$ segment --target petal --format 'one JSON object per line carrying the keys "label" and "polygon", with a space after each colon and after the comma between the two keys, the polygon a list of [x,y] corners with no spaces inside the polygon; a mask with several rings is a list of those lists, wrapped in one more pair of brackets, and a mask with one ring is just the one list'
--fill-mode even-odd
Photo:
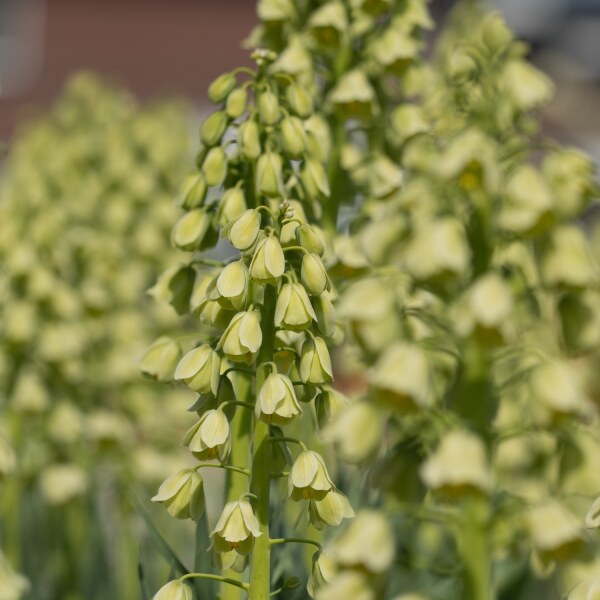
{"label": "petal", "polygon": [[197,374],[204,366],[209,357],[210,357],[211,349],[208,345],[203,345],[192,350],[184,355],[178,364],[174,376],[174,380],[182,380],[190,378]]}

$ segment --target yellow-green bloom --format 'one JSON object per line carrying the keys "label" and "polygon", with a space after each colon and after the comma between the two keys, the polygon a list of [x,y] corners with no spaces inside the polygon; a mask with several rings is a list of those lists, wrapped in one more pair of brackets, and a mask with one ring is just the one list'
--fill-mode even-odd
{"label": "yellow-green bloom", "polygon": [[193,390],[201,394],[207,394],[211,393],[216,396],[219,384],[221,361],[219,354],[213,351],[209,345],[205,344],[192,350],[184,355],[177,366],[174,376],[174,380],[182,380]]}
{"label": "yellow-green bloom", "polygon": [[302,285],[297,283],[286,283],[281,288],[277,301],[274,321],[276,327],[296,331],[300,331],[308,328],[317,318],[306,291]]}
{"label": "yellow-green bloom", "polygon": [[267,284],[274,284],[283,275],[285,268],[285,258],[279,241],[275,235],[269,235],[257,244],[250,266],[250,275],[252,279],[260,283]]}
{"label": "yellow-green bloom", "polygon": [[545,104],[550,101],[553,95],[554,89],[553,83],[547,76],[524,60],[515,59],[507,62],[503,69],[500,79],[500,85],[509,98],[517,108],[525,111],[530,110]]}
{"label": "yellow-green bloom", "polygon": [[322,428],[334,418],[352,404],[349,398],[339,391],[329,386],[324,386],[315,398],[315,410],[319,426]]}
{"label": "yellow-green bloom", "polygon": [[189,251],[203,248],[210,245],[216,241],[217,234],[213,224],[212,216],[207,211],[202,208],[198,208],[185,213],[177,222],[173,228],[171,236],[172,243],[180,249]]}
{"label": "yellow-green bloom", "polygon": [[217,220],[220,226],[224,226],[238,218],[247,208],[246,201],[244,193],[240,187],[236,186],[225,191],[221,199],[217,213]]}
{"label": "yellow-green bloom", "polygon": [[301,349],[300,372],[301,380],[305,383],[309,383],[319,385],[333,381],[333,373],[330,355],[325,341],[319,337],[309,337],[303,344]]}
{"label": "yellow-green bloom", "polygon": [[160,337],[145,352],[140,361],[140,369],[144,375],[162,382],[167,382],[172,381],[174,372],[181,355],[181,349],[178,343],[170,338],[166,337]]}
{"label": "yellow-green bloom", "polygon": [[312,158],[308,158],[305,162],[300,175],[302,183],[307,193],[309,198],[317,198],[321,195],[329,197],[330,191],[329,181],[322,163]]}
{"label": "yellow-green bloom", "polygon": [[302,411],[297,399],[292,382],[286,375],[275,373],[271,373],[266,379],[260,389],[255,407],[256,417],[268,423],[284,424],[289,422]]}
{"label": "yellow-green bloom", "polygon": [[337,566],[327,551],[319,551],[313,555],[311,572],[307,584],[307,590],[311,598],[315,598],[315,596],[317,589],[332,581],[338,572]]}
{"label": "yellow-green bloom", "polygon": [[251,506],[249,502],[245,500],[230,502],[226,504],[216,525],[211,535],[213,541],[214,547],[217,552],[227,552],[234,550],[238,553],[244,556],[251,552],[255,539],[262,535],[258,521],[254,514]]}
{"label": "yellow-green bloom", "polygon": [[316,296],[320,296],[325,290],[330,288],[330,282],[325,268],[321,259],[317,254],[309,253],[305,253],[303,257],[301,268],[301,278],[305,288],[310,293]]}
{"label": "yellow-green bloom", "polygon": [[323,4],[316,10],[311,15],[308,25],[312,34],[318,42],[325,46],[332,47],[337,47],[340,42],[341,37],[348,28],[348,21],[345,8],[343,3],[335,0]]}
{"label": "yellow-green bloom", "polygon": [[342,571],[335,576],[331,582],[325,584],[316,590],[315,600],[346,600],[351,598],[353,600],[379,600],[374,589],[370,584],[366,574],[356,571]]}
{"label": "yellow-green bloom", "polygon": [[323,256],[325,249],[323,235],[315,226],[304,223],[295,228],[295,237],[298,244],[309,252],[321,256]]}
{"label": "yellow-green bloom", "polygon": [[202,204],[206,195],[207,187],[204,177],[201,173],[196,173],[185,178],[179,192],[179,202],[182,208],[189,210],[196,208]]}
{"label": "yellow-green bloom", "polygon": [[306,144],[305,133],[302,121],[298,117],[290,116],[283,119],[280,125],[280,133],[282,149],[285,154],[295,159],[299,159],[304,155],[306,148]]}
{"label": "yellow-green bloom", "polygon": [[209,460],[218,459],[222,461],[226,458],[229,452],[231,443],[230,434],[230,427],[226,415],[220,410],[209,410],[200,417],[199,421],[190,428],[186,433],[184,437],[184,445],[188,446],[193,455],[200,460]]}
{"label": "yellow-green bloom", "polygon": [[260,326],[260,316],[257,311],[251,310],[252,311],[240,312],[235,315],[221,337],[217,346],[217,350],[222,350],[228,358],[234,362],[244,362],[250,365],[255,359],[262,343],[262,332]]}
{"label": "yellow-green bloom", "polygon": [[215,289],[216,293],[214,298],[211,295],[211,299],[217,300],[223,308],[240,310],[245,307],[248,294],[249,278],[249,272],[245,263],[241,260],[232,262],[225,266],[219,275],[216,280]]}
{"label": "yellow-green bloom", "polygon": [[214,80],[210,85],[208,91],[208,96],[212,103],[219,103],[225,100],[236,84],[235,76],[231,73],[225,73]]}
{"label": "yellow-green bloom", "polygon": [[163,504],[171,516],[178,519],[191,519],[196,521],[202,516],[204,509],[204,503],[203,480],[196,470],[192,469],[185,469],[170,477],[162,483],[157,493],[152,499],[153,502],[158,502]]}
{"label": "yellow-green bloom", "polygon": [[223,228],[223,235],[226,235],[234,247],[240,250],[246,250],[254,244],[259,234],[261,221],[259,212],[253,209],[248,209],[233,221],[232,221]]}
{"label": "yellow-green bloom", "polygon": [[375,103],[376,95],[374,90],[363,71],[356,69],[343,75],[330,94],[329,99],[337,110],[347,117],[354,117],[363,118],[372,116],[375,111]]}
{"label": "yellow-green bloom", "polygon": [[326,292],[317,297],[313,298],[313,307],[317,316],[317,326],[320,333],[326,337],[332,337],[336,332],[336,312],[328,293]]}
{"label": "yellow-green bloom", "polygon": [[259,94],[257,103],[259,118],[264,125],[274,125],[280,120],[279,106],[279,102],[276,94],[271,89],[267,89]]}
{"label": "yellow-green bloom", "polygon": [[308,92],[299,84],[292,84],[287,88],[286,95],[288,103],[292,111],[298,116],[303,119],[309,117],[313,109],[312,99]]}
{"label": "yellow-green bloom", "polygon": [[40,477],[39,484],[42,497],[49,505],[58,506],[64,505],[84,495],[88,489],[89,483],[89,479],[87,473],[80,467],[74,464],[64,463],[66,464],[56,464],[45,467]]}
{"label": "yellow-green bloom", "polygon": [[322,499],[311,499],[309,502],[309,518],[312,525],[319,530],[326,524],[333,526],[339,526],[344,519],[354,518],[354,512],[346,496],[333,487],[325,495]]}
{"label": "yellow-green bloom", "polygon": [[238,143],[241,154],[247,160],[255,160],[260,156],[262,151],[260,143],[260,135],[258,125],[255,121],[248,119],[239,127],[238,134]]}
{"label": "yellow-green bloom", "polygon": [[235,119],[241,116],[244,112],[246,108],[247,98],[247,92],[245,88],[239,88],[232,91],[227,98],[225,110],[228,117],[232,119]]}
{"label": "yellow-green bloom", "polygon": [[564,560],[574,555],[583,543],[582,528],[578,518],[565,506],[554,500],[549,500],[543,504],[532,507],[528,515],[528,526],[533,546],[543,560]]}
{"label": "yellow-green bloom", "polygon": [[292,466],[288,480],[288,494],[294,501],[314,499],[323,499],[328,491],[334,487],[322,457],[318,453],[308,450],[304,450],[298,455]]}

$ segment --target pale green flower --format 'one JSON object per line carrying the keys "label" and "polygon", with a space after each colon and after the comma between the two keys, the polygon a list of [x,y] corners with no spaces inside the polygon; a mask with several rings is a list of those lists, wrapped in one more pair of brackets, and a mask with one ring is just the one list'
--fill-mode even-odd
{"label": "pale green flower", "polygon": [[316,296],[320,296],[323,292],[331,287],[327,272],[320,257],[316,254],[310,253],[305,253],[302,260],[301,271],[301,277],[303,285],[309,293]]}
{"label": "pale green flower", "polygon": [[179,190],[179,204],[186,210],[190,210],[198,207],[203,204],[207,190],[207,186],[204,177],[201,173],[194,173],[185,178]]}
{"label": "pale green flower", "polygon": [[262,332],[260,326],[260,315],[257,311],[251,310],[246,312],[239,312],[234,316],[221,337],[216,348],[218,350],[222,350],[228,358],[234,362],[242,362],[250,364],[255,360],[262,343]]}
{"label": "pale green flower", "polygon": [[245,88],[239,88],[232,91],[227,98],[226,103],[225,112],[230,119],[236,119],[244,113],[246,108],[248,94]]}
{"label": "pale green flower", "polygon": [[208,186],[220,186],[224,180],[227,173],[228,163],[227,156],[224,149],[220,146],[217,146],[210,149],[206,155],[202,164],[202,172]]}
{"label": "pale green flower", "polygon": [[275,235],[269,235],[259,241],[254,252],[250,266],[250,275],[254,281],[264,284],[275,284],[279,278],[283,275],[285,268],[285,261],[284,254],[279,241]]}
{"label": "pale green flower", "polygon": [[246,250],[254,244],[259,234],[261,221],[259,212],[253,209],[248,209],[233,221],[229,222],[223,229],[223,235],[227,236],[233,246],[240,250]]}
{"label": "pale green flower", "polygon": [[365,74],[362,70],[356,69],[344,74],[333,89],[329,97],[330,102],[345,116],[363,118],[372,116],[375,112],[376,100],[375,92],[373,88]]}
{"label": "pale green flower", "polygon": [[222,111],[216,111],[206,118],[202,124],[200,130],[200,139],[207,147],[211,147],[220,143],[229,122],[226,113]]}
{"label": "pale green flower", "polygon": [[344,571],[339,573],[328,583],[322,586],[316,590],[315,600],[378,600],[375,592],[370,585],[365,574],[354,571]]}
{"label": "pale green flower", "polygon": [[212,217],[204,208],[198,208],[185,213],[177,222],[173,228],[171,238],[173,245],[183,250],[191,250],[204,248],[216,241],[216,230],[214,229]]}
{"label": "pale green flower", "polygon": [[248,119],[239,127],[238,134],[238,143],[241,154],[247,160],[256,160],[261,154],[260,134],[258,125],[255,121]]}
{"label": "pale green flower", "polygon": [[348,27],[348,21],[345,8],[342,2],[334,0],[323,4],[311,14],[308,24],[308,26],[312,34],[318,42],[326,46],[336,46],[340,43],[341,37],[346,31]]}
{"label": "pale green flower", "polygon": [[40,491],[43,497],[48,504],[57,506],[66,504],[84,495],[88,488],[88,477],[85,471],[77,465],[71,464],[55,464],[45,468],[40,477]]}
{"label": "pale green flower", "polygon": [[300,372],[301,380],[305,383],[309,383],[317,385],[327,383],[333,380],[333,372],[330,355],[325,341],[321,337],[307,338],[301,347]]}
{"label": "pale green flower", "polygon": [[224,73],[215,79],[210,85],[208,89],[208,96],[212,103],[217,103],[223,102],[234,88],[236,84],[236,80],[234,74],[230,73]]}
{"label": "pale green flower", "polygon": [[258,95],[257,105],[259,118],[263,125],[274,125],[280,120],[280,112],[278,99],[276,94],[271,89],[267,88]]}
{"label": "pale green flower", "polygon": [[274,320],[276,327],[296,331],[300,331],[308,328],[317,318],[305,289],[300,283],[286,283],[281,287],[277,301]]}
{"label": "pale green flower", "polygon": [[339,526],[344,519],[349,519],[354,517],[354,512],[346,496],[333,487],[320,499],[309,499],[309,518],[311,523],[315,528],[320,529],[326,524],[333,526]]}
{"label": "pale green flower", "polygon": [[157,493],[152,499],[153,502],[163,503],[170,515],[178,519],[190,519],[197,521],[202,515],[204,511],[204,503],[203,480],[196,470],[192,469],[185,469],[170,477],[162,483]]}
{"label": "pale green flower", "polygon": [[228,552],[233,550],[242,555],[247,555],[251,552],[255,539],[262,535],[258,521],[249,502],[245,500],[230,502],[226,504],[214,529],[211,534],[213,541],[214,547],[217,552]]}
{"label": "pale green flower", "polygon": [[292,466],[288,479],[288,494],[294,501],[314,499],[323,499],[328,491],[332,490],[334,486],[326,467],[323,459],[318,453],[308,450],[304,450],[297,457]]}
{"label": "pale green flower", "polygon": [[350,399],[345,395],[339,391],[329,386],[324,386],[317,395],[315,399],[315,411],[319,425],[322,429],[330,422],[347,408],[351,403]]}
{"label": "pale green flower", "polygon": [[297,400],[293,385],[290,379],[286,375],[275,373],[271,373],[266,379],[261,387],[257,398],[255,410],[256,418],[260,419],[268,423],[284,424],[289,422],[296,416],[303,412]]}
{"label": "pale green flower", "polygon": [[323,256],[325,250],[324,237],[322,232],[315,226],[307,223],[303,223],[297,227],[294,232],[297,243],[309,252],[321,256]]}
{"label": "pale green flower", "polygon": [[517,108],[526,111],[536,108],[549,102],[553,96],[554,90],[554,86],[550,79],[540,71],[525,61],[516,59],[506,63],[500,78],[500,83],[504,91]]}
{"label": "pale green flower", "polygon": [[301,118],[306,119],[311,115],[313,108],[312,98],[305,88],[298,84],[291,84],[286,91],[286,96],[289,106],[293,112]]}
{"label": "pale green flower", "polygon": [[283,152],[288,156],[294,159],[300,159],[304,155],[306,148],[306,138],[304,129],[301,119],[291,116],[283,119],[280,125],[280,135]]}
{"label": "pale green flower", "polygon": [[184,355],[178,364],[174,374],[174,379],[183,381],[193,390],[201,394],[207,394],[211,393],[216,396],[218,389],[220,377],[221,360],[219,356],[209,345],[205,344],[192,350]]}
{"label": "pale green flower", "polygon": [[246,202],[243,190],[240,187],[236,186],[225,191],[221,199],[217,213],[217,220],[220,226],[224,226],[236,219],[247,210]]}
{"label": "pale green flower", "polygon": [[330,193],[330,187],[328,178],[322,163],[314,158],[307,158],[304,162],[300,177],[304,188],[307,193],[309,198],[317,198],[321,195],[329,197]]}
{"label": "pale green flower", "polygon": [[583,543],[581,523],[565,506],[554,500],[549,500],[543,504],[533,507],[529,512],[527,521],[533,545],[543,560],[564,559],[574,553]]}
{"label": "pale green flower", "polygon": [[167,382],[172,381],[174,372],[181,356],[181,349],[178,343],[170,338],[166,337],[161,337],[154,342],[145,352],[140,361],[140,369],[144,375],[162,382]]}
{"label": "pale green flower", "polygon": [[337,567],[327,551],[319,551],[313,555],[312,562],[312,566],[307,585],[307,590],[311,598],[315,598],[317,589],[332,581],[338,571]]}
{"label": "pale green flower", "polygon": [[234,261],[225,266],[216,279],[214,292],[210,298],[218,301],[223,308],[230,310],[242,310],[245,306],[247,301],[250,275],[247,267],[244,261]]}
{"label": "pale green flower", "polygon": [[229,453],[231,443],[229,422],[224,413],[220,410],[208,410],[201,416],[199,421],[188,430],[184,437],[183,443],[188,446],[190,450],[198,460],[209,460],[218,459],[222,461],[226,458]]}

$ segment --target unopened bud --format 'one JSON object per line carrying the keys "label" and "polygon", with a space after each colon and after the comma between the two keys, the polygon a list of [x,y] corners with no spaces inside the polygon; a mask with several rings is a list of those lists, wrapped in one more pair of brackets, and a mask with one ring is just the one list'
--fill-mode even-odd
{"label": "unopened bud", "polygon": [[235,76],[231,73],[225,73],[220,76],[211,83],[208,90],[208,96],[212,103],[219,103],[224,101],[236,85],[236,81]]}
{"label": "unopened bud", "polygon": [[202,124],[200,130],[200,136],[202,143],[208,147],[214,146],[220,143],[222,137],[228,125],[228,118],[224,111],[218,111],[211,114]]}
{"label": "unopened bud", "polygon": [[312,99],[306,90],[298,84],[291,84],[288,88],[286,92],[287,101],[292,111],[298,116],[303,119],[309,117],[313,109]]}
{"label": "unopened bud", "polygon": [[247,92],[245,88],[239,88],[232,91],[227,98],[225,112],[230,119],[235,119],[241,116],[244,112],[246,108],[247,98]]}
{"label": "unopened bud", "polygon": [[274,125],[280,120],[279,106],[279,102],[276,94],[271,89],[267,89],[260,93],[258,99],[258,112],[260,120],[264,125]]}
{"label": "unopened bud", "polygon": [[260,224],[261,220],[259,212],[253,209],[248,209],[241,214],[238,218],[226,225],[223,229],[223,234],[227,236],[233,246],[240,250],[246,250],[252,246],[256,241],[260,230]]}
{"label": "unopened bud", "polygon": [[207,187],[204,177],[201,173],[191,175],[186,178],[181,186],[179,194],[179,203],[182,208],[186,210],[190,210],[201,206],[206,195]]}
{"label": "unopened bud", "polygon": [[246,160],[255,160],[260,156],[262,151],[260,143],[260,137],[258,125],[254,120],[248,120],[240,125],[238,132],[238,143],[241,154]]}
{"label": "unopened bud", "polygon": [[329,352],[325,341],[319,337],[306,339],[301,350],[300,372],[301,380],[305,383],[309,383],[319,385],[333,381],[333,372]]}
{"label": "unopened bud", "polygon": [[282,159],[280,155],[270,151],[268,151],[258,159],[256,171],[256,189],[258,194],[262,194],[268,197],[276,197],[281,195],[283,190],[282,175]]}
{"label": "unopened bud", "polygon": [[304,155],[306,148],[305,134],[303,125],[301,120],[297,117],[290,116],[283,119],[280,126],[280,132],[282,148],[285,154],[295,159],[299,159]]}
{"label": "unopened bud", "polygon": [[305,253],[303,257],[301,268],[301,276],[302,282],[308,292],[313,295],[320,296],[325,290],[330,288],[330,282],[325,268],[320,258],[317,254]]}
{"label": "unopened bud", "polygon": [[219,146],[210,149],[205,158],[202,165],[202,173],[203,173],[208,186],[220,186],[224,180],[227,173],[227,169],[228,163],[226,154],[223,148]]}

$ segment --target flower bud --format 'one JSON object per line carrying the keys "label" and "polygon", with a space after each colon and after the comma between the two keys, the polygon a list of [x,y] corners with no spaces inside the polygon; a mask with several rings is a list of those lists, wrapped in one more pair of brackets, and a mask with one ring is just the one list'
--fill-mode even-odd
{"label": "flower bud", "polygon": [[317,254],[305,253],[303,257],[301,268],[301,277],[303,285],[309,293],[316,296],[320,296],[325,290],[330,288],[330,284],[328,276],[324,266],[320,258]]}
{"label": "flower bud", "polygon": [[353,117],[362,119],[371,117],[375,111],[375,101],[376,97],[375,92],[364,72],[358,69],[355,69],[342,76],[329,96],[330,100],[338,112],[347,118]]}
{"label": "flower bud", "polygon": [[225,112],[230,119],[236,119],[242,115],[246,109],[247,99],[247,92],[245,88],[239,88],[232,91],[227,98]]}
{"label": "flower bud", "polygon": [[294,159],[300,159],[304,155],[306,148],[306,144],[304,128],[301,119],[292,116],[285,117],[281,123],[280,128],[281,145],[284,153]]}
{"label": "flower bud", "polygon": [[199,421],[195,424],[186,432],[183,442],[198,460],[210,460],[217,459],[224,461],[229,453],[231,443],[230,434],[230,427],[226,416],[220,409],[215,410],[208,410],[200,417]]}
{"label": "flower bud", "polygon": [[253,512],[252,508],[249,502],[245,500],[230,502],[226,504],[220,517],[214,529],[211,534],[213,541],[214,547],[217,552],[227,552],[234,550],[241,555],[246,556],[251,552],[255,539],[262,535],[259,523]]}
{"label": "flower bud", "polygon": [[311,598],[315,598],[315,596],[317,589],[332,581],[337,574],[338,570],[334,562],[326,551],[319,551],[313,555],[311,572],[307,584],[307,591]]}
{"label": "flower bud", "polygon": [[171,240],[173,245],[183,250],[191,251],[198,249],[203,249],[215,243],[218,235],[213,225],[213,221],[212,217],[207,211],[202,208],[197,208],[186,213],[178,220],[173,228],[171,235]]}
{"label": "flower bud", "polygon": [[313,499],[309,500],[309,519],[311,524],[316,528],[321,530],[324,524],[335,526],[339,526],[344,519],[354,518],[354,512],[346,496],[340,492],[335,488],[331,488],[322,499]]}
{"label": "flower bud", "polygon": [[162,483],[157,493],[152,499],[153,502],[158,502],[163,503],[169,514],[173,517],[179,519],[191,519],[198,522],[204,511],[203,479],[195,469],[185,469],[170,477]]}
{"label": "flower bud", "polygon": [[333,561],[341,567],[363,569],[372,574],[384,573],[391,567],[395,553],[395,543],[391,525],[384,516],[373,510],[362,510],[343,532],[336,536],[330,547],[330,554]]}
{"label": "flower bud", "polygon": [[498,13],[491,13],[486,16],[482,22],[481,27],[481,36],[483,42],[490,52],[494,53],[504,49],[512,42],[513,38],[512,34],[502,16]]}
{"label": "flower bud", "polygon": [[281,288],[277,301],[274,320],[276,327],[296,331],[300,331],[309,327],[317,318],[306,291],[302,285],[297,283],[286,283]]}
{"label": "flower bud", "polygon": [[423,350],[416,345],[405,342],[396,342],[382,354],[372,370],[370,377],[371,385],[375,388],[377,396],[380,400],[393,406],[397,409],[406,409],[423,408],[431,405],[434,399],[427,356]]}
{"label": "flower bud", "polygon": [[[492,486],[492,478],[484,444],[479,437],[469,432],[460,430],[454,430],[445,434],[436,450],[423,464],[420,471],[423,482],[431,489],[445,496],[454,497],[460,497],[475,493],[488,493]],[[469,460],[464,459],[469,456]]]}
{"label": "flower bud", "polygon": [[287,87],[286,94],[287,101],[292,112],[302,119],[308,118],[311,114],[313,110],[313,104],[312,99],[308,92],[300,85],[295,83]]}
{"label": "flower bud", "polygon": [[191,588],[183,582],[179,580],[174,580],[169,582],[158,590],[158,592],[153,596],[152,600],[193,600],[193,592]]}
{"label": "flower bud", "polygon": [[261,218],[259,212],[253,209],[249,209],[245,211],[236,219],[227,224],[223,229],[223,235],[226,235],[234,247],[240,250],[246,250],[254,244],[258,236],[260,229]]}
{"label": "flower bud", "polygon": [[325,248],[322,233],[314,226],[304,223],[296,227],[295,235],[298,245],[307,250],[308,252],[323,256]]}
{"label": "flower bud", "polygon": [[249,280],[249,273],[244,261],[240,260],[232,262],[225,266],[217,278],[215,288],[216,294],[211,296],[211,300],[217,300],[223,308],[228,309],[242,310],[246,304],[248,294]]}
{"label": "flower bud", "polygon": [[228,358],[234,362],[243,362],[251,365],[254,361],[262,343],[262,332],[260,326],[260,314],[256,311],[252,310],[250,311],[237,313],[232,319],[230,323],[218,342],[216,350],[222,350]]}
{"label": "flower bud", "polygon": [[279,102],[276,94],[271,89],[267,89],[259,94],[257,104],[259,117],[262,124],[267,125],[273,125],[278,122],[280,117],[279,110]]}
{"label": "flower bud", "polygon": [[268,197],[276,197],[281,195],[283,190],[282,175],[283,166],[281,156],[268,150],[265,154],[261,155],[257,162],[256,173],[256,190],[257,194],[262,194]]}
{"label": "flower bud", "polygon": [[275,284],[279,278],[283,275],[285,268],[285,261],[283,252],[277,236],[270,235],[258,242],[250,266],[250,275],[252,279],[262,284]]}
{"label": "flower bud", "polygon": [[221,361],[220,357],[209,345],[205,344],[192,350],[184,355],[178,364],[174,374],[174,379],[178,381],[183,381],[193,390],[201,394],[212,394],[216,396],[219,384]]}
{"label": "flower bud", "polygon": [[303,343],[301,351],[300,370],[301,380],[305,383],[311,383],[317,385],[327,383],[333,380],[333,374],[330,355],[324,340],[319,337],[309,338]]}
{"label": "flower bud", "polygon": [[225,191],[219,204],[217,215],[217,221],[219,225],[224,226],[230,222],[238,218],[247,208],[246,202],[243,190],[240,187],[236,186]]}
{"label": "flower bud", "polygon": [[208,90],[208,96],[211,102],[216,103],[220,103],[224,101],[236,85],[236,80],[234,74],[230,73],[225,73],[220,76],[211,83]]}
{"label": "flower bud", "polygon": [[313,158],[308,158],[305,162],[301,172],[300,178],[309,198],[318,198],[321,194],[324,196],[329,197],[330,193],[330,187],[326,172],[322,164]]}
{"label": "flower bud", "polygon": [[146,351],[140,361],[140,369],[144,375],[161,382],[168,382],[172,381],[174,372],[181,355],[181,350],[179,344],[175,341],[167,337],[159,337]]}
{"label": "flower bud", "polygon": [[384,432],[384,417],[377,408],[368,402],[361,401],[354,404],[337,407],[337,413],[323,429],[323,439],[329,443],[333,443],[342,461],[352,464],[359,464],[374,457],[380,447]]}
{"label": "flower bud", "polygon": [[260,156],[262,151],[260,141],[260,136],[258,126],[256,122],[252,120],[248,120],[240,125],[238,132],[238,145],[242,156],[247,160],[255,160]]}
{"label": "flower bud", "polygon": [[297,400],[291,380],[286,375],[275,373],[271,373],[266,379],[260,389],[255,408],[256,418],[268,423],[283,424],[289,423],[296,416],[303,412]]}
{"label": "flower bud", "polygon": [[226,176],[228,163],[226,154],[223,148],[217,145],[209,150],[202,164],[202,173],[203,173],[208,186],[218,186],[222,184]]}
{"label": "flower bud", "polygon": [[216,111],[206,118],[202,124],[200,130],[200,138],[203,144],[208,147],[212,147],[219,144],[228,125],[228,118],[224,111]]}
{"label": "flower bud", "polygon": [[313,299],[313,306],[317,319],[317,327],[320,333],[325,337],[331,338],[336,332],[336,312],[327,292]]}
{"label": "flower bud", "polygon": [[288,478],[288,494],[290,498],[296,501],[314,499],[323,499],[328,491],[334,487],[325,465],[322,457],[317,452],[305,450],[300,453],[294,462]]}
{"label": "flower bud", "polygon": [[191,175],[186,178],[181,186],[179,193],[179,205],[185,210],[190,210],[198,207],[202,205],[206,195],[207,187],[203,174],[199,173]]}

